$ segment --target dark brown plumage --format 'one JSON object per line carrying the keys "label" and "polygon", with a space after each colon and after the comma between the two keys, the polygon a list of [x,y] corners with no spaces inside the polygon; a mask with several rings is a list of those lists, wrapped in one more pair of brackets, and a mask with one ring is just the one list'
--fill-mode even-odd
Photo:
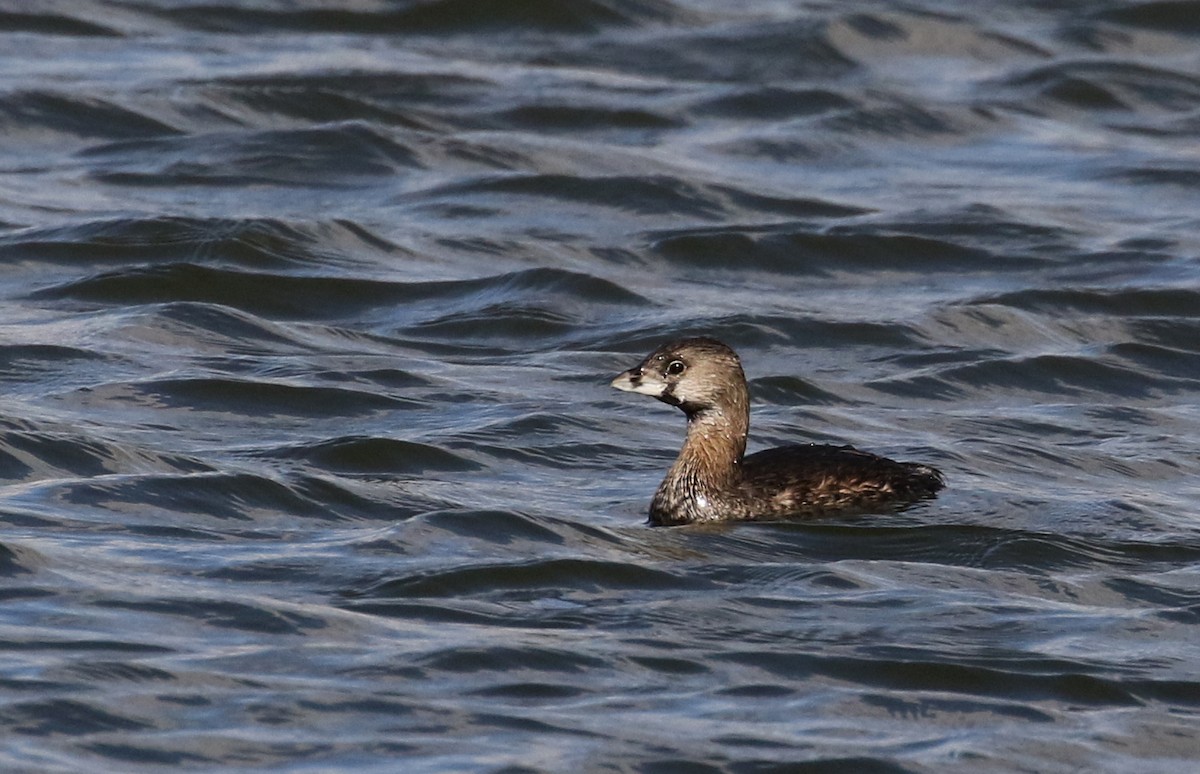
{"label": "dark brown plumage", "polygon": [[650,509],[650,522],[661,525],[732,520],[755,520],[807,517],[896,506],[932,496],[945,485],[941,472],[929,466],[892,460],[846,446],[802,445],[774,448],[744,457],[749,426],[749,393],[738,356],[726,345],[712,338],[690,338],[663,345],[646,357],[639,365],[618,375],[611,384],[618,389],[649,395],[683,410],[688,420],[688,434],[679,455],[654,496]]}

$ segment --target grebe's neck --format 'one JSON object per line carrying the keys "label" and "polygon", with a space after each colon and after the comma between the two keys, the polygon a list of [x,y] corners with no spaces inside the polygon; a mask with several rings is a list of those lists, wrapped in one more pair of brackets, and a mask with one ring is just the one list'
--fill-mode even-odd
{"label": "grebe's neck", "polygon": [[741,464],[746,448],[749,425],[748,396],[743,382],[718,405],[688,411],[687,435],[677,458],[658,489],[651,507],[651,517],[661,523],[677,523],[681,521],[705,521],[715,519],[720,500],[737,486],[742,474]]}
{"label": "grebe's neck", "polygon": [[686,438],[675,463],[675,468],[682,468],[706,482],[722,487],[732,483],[739,473],[740,465],[746,449],[749,425],[748,407],[744,401],[739,405],[734,404],[710,408],[689,415]]}

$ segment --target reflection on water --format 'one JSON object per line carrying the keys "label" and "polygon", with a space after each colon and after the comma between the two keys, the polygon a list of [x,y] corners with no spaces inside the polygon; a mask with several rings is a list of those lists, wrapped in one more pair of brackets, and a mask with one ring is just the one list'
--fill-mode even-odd
{"label": "reflection on water", "polygon": [[[1,8],[0,187],[0,571],[4,584],[4,770],[69,771],[140,767],[458,770],[780,771],[797,762],[853,771],[998,770],[1177,771],[1195,757],[1200,541],[1196,528],[1200,288],[1197,24],[1195,3],[1020,4],[985,10],[951,2],[729,5],[698,0],[573,0],[551,3],[97,3],[41,9]],[[649,497],[683,437],[678,413],[610,394],[610,376],[665,338],[715,334],[742,352],[755,400],[752,448],[798,441],[837,442],[937,464],[951,484],[939,498],[899,513],[814,523],[651,529],[644,524]]]}

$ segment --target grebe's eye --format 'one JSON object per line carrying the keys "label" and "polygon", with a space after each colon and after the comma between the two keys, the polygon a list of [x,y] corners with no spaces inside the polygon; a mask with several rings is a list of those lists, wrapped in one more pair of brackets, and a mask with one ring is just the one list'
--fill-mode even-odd
{"label": "grebe's eye", "polygon": [[681,374],[686,368],[686,364],[680,360],[673,360],[666,366],[666,372],[668,375],[675,376]]}

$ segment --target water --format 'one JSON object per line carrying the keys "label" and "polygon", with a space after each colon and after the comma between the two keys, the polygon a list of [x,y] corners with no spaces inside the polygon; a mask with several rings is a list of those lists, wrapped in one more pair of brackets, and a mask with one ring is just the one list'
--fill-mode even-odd
{"label": "water", "polygon": [[[44,772],[173,770],[666,772],[877,771],[1179,772],[1200,759],[1200,528],[1197,520],[1200,420],[1200,6],[1194,2],[840,3],[633,0],[217,3],[95,0],[76,4],[0,4],[0,379],[1,769]],[[645,507],[684,433],[677,411],[609,388],[608,380],[665,338],[713,334],[739,348],[753,384],[752,448],[797,441],[841,442],[941,467],[950,482],[942,497],[900,513],[811,523],[663,529],[645,526]]]}

